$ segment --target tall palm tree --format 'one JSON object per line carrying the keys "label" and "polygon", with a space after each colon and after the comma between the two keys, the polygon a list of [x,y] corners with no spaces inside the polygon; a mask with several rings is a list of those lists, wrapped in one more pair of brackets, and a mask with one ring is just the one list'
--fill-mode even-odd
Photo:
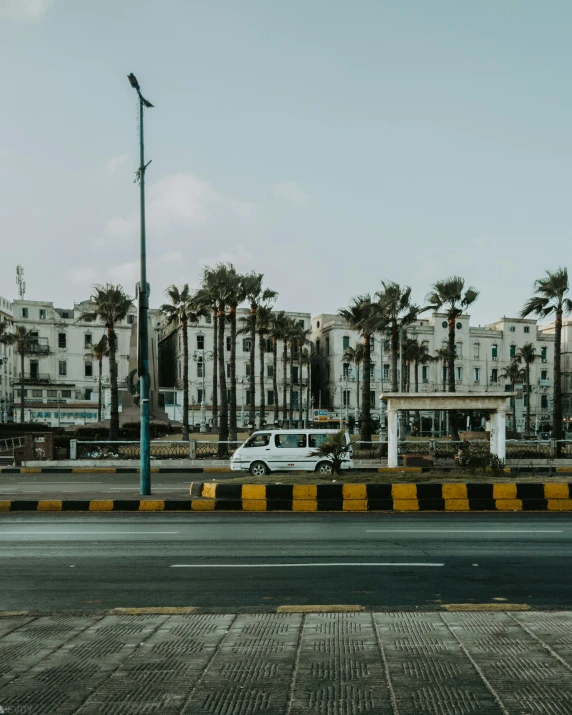
{"label": "tall palm tree", "polygon": [[[32,331],[23,326],[15,326],[15,331],[13,341],[16,346],[16,351],[20,358],[20,383],[21,387],[20,402],[20,423],[24,422],[25,366],[25,356],[36,353],[35,348],[38,342],[37,335]],[[8,334],[3,334],[5,344],[9,344]]]}
{"label": "tall palm tree", "polygon": [[[500,378],[507,381],[510,385],[512,391],[514,391],[516,383],[522,383],[526,376],[526,370],[520,366],[520,360],[515,356],[510,362],[510,363],[501,370]],[[513,411],[513,418],[514,422],[513,427],[516,432],[516,415]],[[514,399],[511,397],[511,406],[514,410]]]}
{"label": "tall palm tree", "polygon": [[[413,362],[414,374],[414,392],[419,393],[419,366],[432,361],[433,359],[429,352],[428,342],[420,342],[415,339],[409,339],[407,352],[411,364]],[[420,432],[420,410],[416,409],[415,411],[414,424],[418,435]]]}
{"label": "tall palm tree", "polygon": [[400,339],[407,327],[417,319],[420,309],[418,305],[411,303],[411,288],[407,286],[401,286],[397,283],[389,281],[382,281],[382,289],[375,294],[376,301],[375,306],[374,319],[380,332],[389,332],[391,354],[392,392],[398,392],[398,358]]}
{"label": "tall palm tree", "polygon": [[370,294],[364,294],[353,298],[348,307],[339,310],[338,315],[344,319],[352,329],[358,330],[362,338],[364,347],[363,366],[362,403],[362,412],[360,424],[360,440],[365,441],[370,441],[372,432],[371,415],[370,385],[371,337],[375,329],[373,321],[376,311]]}
{"label": "tall palm tree", "polygon": [[259,385],[260,389],[259,412],[259,428],[263,429],[265,425],[265,413],[266,407],[265,400],[266,396],[265,391],[265,354],[266,340],[271,328],[271,308],[266,305],[259,305],[256,314],[256,324],[255,329],[258,336],[259,358]]}
{"label": "tall palm tree", "polygon": [[283,339],[286,325],[287,323],[284,311],[278,311],[272,313],[270,320],[269,336],[272,341],[273,351],[273,381],[274,403],[274,423],[276,424],[279,418],[280,410],[279,398],[277,382],[278,346],[279,340]]}
{"label": "tall palm tree", "polygon": [[237,308],[239,304],[243,302],[245,298],[244,285],[244,277],[237,273],[234,267],[230,263],[227,267],[226,281],[225,279],[226,297],[229,308],[228,320],[230,325],[230,395],[229,418],[229,441],[237,441],[237,392],[236,369]]}
{"label": "tall palm tree", "polygon": [[[478,298],[479,292],[475,287],[465,287],[465,280],[457,275],[434,283],[427,297],[428,305],[424,310],[432,309],[434,313],[443,309],[447,315],[448,331],[448,384],[449,392],[456,392],[455,377],[455,347],[456,319]],[[451,436],[453,440],[458,441],[459,437],[457,421],[457,410],[451,410],[449,416]]]}
{"label": "tall palm tree", "polygon": [[[283,426],[290,426],[291,416],[289,420],[289,415],[292,411],[292,395],[293,391],[292,382],[292,371],[290,371],[290,378],[288,375],[288,349],[292,343],[292,335],[295,328],[293,319],[289,317],[285,317],[282,334],[283,348],[282,362],[283,384]],[[288,408],[288,386],[290,386],[290,412]]]}
{"label": "tall palm tree", "polygon": [[[442,391],[445,392],[447,388],[448,362],[449,352],[447,344],[435,350],[435,354],[432,359],[436,362],[441,362],[441,369]],[[435,421],[439,423],[440,427],[440,431],[442,434],[445,424],[445,411],[435,411]]]}
{"label": "tall palm tree", "polygon": [[[219,352],[218,331],[218,306],[217,287],[215,281],[215,273],[213,269],[207,266],[203,268],[200,287],[196,292],[192,301],[192,308],[194,311],[205,310],[212,313],[213,331],[213,353],[212,357],[213,361],[212,408],[212,419],[213,429],[218,431],[218,420],[219,416],[218,403],[218,356]],[[201,369],[206,370],[206,362]],[[220,349],[224,349],[223,345]]]}
{"label": "tall palm tree", "polygon": [[171,301],[160,306],[159,310],[166,318],[168,324],[179,324],[183,338],[183,416],[182,439],[186,441],[189,439],[189,358],[188,335],[188,325],[197,323],[201,315],[206,315],[206,309],[193,310],[194,296],[191,295],[188,284],[184,284],[181,290],[172,284],[165,292]]}
{"label": "tall palm tree", "polygon": [[356,372],[356,406],[359,410],[360,402],[360,389],[359,370],[360,366],[363,361],[364,347],[363,343],[357,342],[354,347],[348,346],[344,352],[342,358],[343,362],[347,363],[354,364]]}
{"label": "tall palm tree", "polygon": [[118,440],[119,434],[119,409],[118,368],[116,359],[117,345],[117,335],[115,331],[115,326],[126,318],[133,299],[125,293],[121,285],[113,285],[108,283],[104,286],[100,285],[94,286],[94,292],[90,299],[91,309],[83,312],[77,320],[91,322],[98,320],[103,323],[106,329],[109,354],[109,364],[111,399],[111,406],[109,440]]}
{"label": "tall palm tree", "polygon": [[90,356],[95,358],[98,363],[98,422],[101,422],[102,412],[102,368],[103,358],[108,356],[109,352],[106,333],[104,333],[98,343],[91,345]]}
{"label": "tall palm tree", "polygon": [[268,288],[264,288],[263,284],[264,274],[257,273],[253,271],[243,277],[243,286],[245,298],[248,302],[250,306],[250,314],[252,318],[250,325],[250,386],[249,384],[250,396],[249,423],[254,427],[255,422],[256,402],[255,398],[256,390],[255,367],[256,321],[256,314],[258,309],[261,304],[270,305],[278,296],[277,292]]}
{"label": "tall palm tree", "polygon": [[553,376],[554,386],[552,432],[552,439],[558,440],[562,439],[562,400],[561,367],[562,320],[564,315],[569,314],[572,309],[572,301],[565,297],[569,289],[568,273],[566,268],[559,268],[555,271],[546,271],[546,276],[535,281],[534,288],[534,294],[526,303],[521,313],[521,318],[533,314],[539,317],[555,316],[555,339]]}
{"label": "tall palm tree", "polygon": [[305,346],[306,346],[310,343],[309,336],[311,335],[311,331],[298,324],[297,323],[295,332],[298,358],[298,383],[299,387],[298,394],[298,408],[299,416],[298,427],[300,427],[303,421],[303,402],[302,398],[303,394],[303,375],[304,353]]}
{"label": "tall palm tree", "polygon": [[525,433],[530,435],[531,411],[531,393],[530,370],[535,361],[540,359],[542,357],[537,353],[533,343],[527,342],[516,352],[516,359],[520,362],[524,364],[525,375],[525,379],[527,387]]}

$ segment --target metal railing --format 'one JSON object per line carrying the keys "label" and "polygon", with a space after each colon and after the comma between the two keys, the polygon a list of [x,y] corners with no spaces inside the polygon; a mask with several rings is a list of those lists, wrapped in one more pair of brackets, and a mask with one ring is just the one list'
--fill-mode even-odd
{"label": "metal railing", "polygon": [[[155,440],[150,443],[151,458],[164,460],[175,459],[196,459],[200,460],[219,459],[229,459],[243,441],[198,441],[194,440],[184,441]],[[70,447],[70,458],[80,460],[134,460],[140,458],[140,441],[125,440],[113,441],[93,441],[71,440]]]}

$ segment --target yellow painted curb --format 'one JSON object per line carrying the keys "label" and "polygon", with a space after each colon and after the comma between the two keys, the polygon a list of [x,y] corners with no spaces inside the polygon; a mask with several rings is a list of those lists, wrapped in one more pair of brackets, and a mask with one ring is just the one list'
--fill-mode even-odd
{"label": "yellow painted curb", "polygon": [[358,499],[344,499],[343,504],[343,511],[368,511],[368,500],[366,499],[362,500]]}
{"label": "yellow painted curb", "polygon": [[62,500],[38,500],[37,511],[62,511]]}
{"label": "yellow painted curb", "polygon": [[42,468],[31,468],[23,467],[21,468],[20,469],[20,473],[40,473],[42,472]]}
{"label": "yellow painted curb", "polygon": [[442,604],[443,609],[450,612],[485,611],[526,611],[530,610],[530,606],[527,604],[492,603],[477,604],[463,603],[465,604]]}
{"label": "yellow painted curb", "polygon": [[261,485],[242,484],[241,496],[243,500],[266,500],[266,485],[260,484]]}
{"label": "yellow painted curb", "polygon": [[320,613],[343,612],[360,612],[365,610],[364,606],[360,605],[351,605],[336,604],[332,605],[286,605],[276,607],[276,613]]}
{"label": "yellow painted curb", "polygon": [[139,511],[163,511],[165,506],[164,500],[142,500],[139,505]]}
{"label": "yellow painted curb", "polygon": [[266,499],[242,499],[242,511],[267,511],[267,503]]}
{"label": "yellow painted curb", "polygon": [[409,473],[422,473],[422,467],[410,467],[406,468],[402,467],[378,467],[377,469],[378,473],[391,472],[396,472],[400,473],[404,472]]}
{"label": "yellow painted curb", "polygon": [[300,499],[292,501],[292,511],[303,512],[316,512],[318,509],[318,504],[317,500],[309,500]]}
{"label": "yellow painted curb", "polygon": [[29,615],[27,611],[3,611],[5,612],[0,612],[0,618],[5,617],[25,616]]}
{"label": "yellow painted curb", "polygon": [[442,496],[445,500],[450,499],[456,500],[463,499],[467,499],[467,484],[443,484],[442,489]]}
{"label": "yellow painted curb", "polygon": [[417,486],[414,484],[392,484],[392,495],[393,499],[408,500],[417,500]]}
{"label": "yellow painted curb", "polygon": [[552,499],[547,501],[547,509],[550,511],[572,511],[572,499]]}
{"label": "yellow painted curb", "polygon": [[517,484],[493,484],[493,499],[502,500],[511,499],[515,499],[517,494]]}
{"label": "yellow painted curb", "polygon": [[116,473],[116,468],[96,467],[85,467],[83,468],[77,467],[72,469],[72,473]]}
{"label": "yellow painted curb", "polygon": [[393,511],[419,511],[418,499],[394,499],[393,506]]}
{"label": "yellow painted curb", "polygon": [[568,473],[572,472],[572,466],[568,466],[570,467],[557,467],[555,471],[558,473],[561,472],[568,472]]}
{"label": "yellow painted curb", "polygon": [[230,468],[222,467],[204,467],[203,470],[204,473],[229,473],[232,471]]}
{"label": "yellow painted curb", "polygon": [[11,501],[3,500],[5,501],[0,501],[0,511],[10,511],[11,507]]}
{"label": "yellow painted curb", "polygon": [[315,500],[317,497],[317,485],[293,485],[293,500]]}
{"label": "yellow painted curb", "polygon": [[518,499],[496,499],[496,509],[499,511],[522,511],[522,500]]}
{"label": "yellow painted curb", "polygon": [[191,505],[191,509],[194,511],[214,511],[215,507],[215,501],[192,500]]}
{"label": "yellow painted curb", "polygon": [[145,607],[137,608],[115,608],[108,611],[108,615],[141,615],[145,614],[150,615],[167,615],[188,614],[195,613],[197,609],[196,607]]}
{"label": "yellow painted curb", "polygon": [[201,496],[215,499],[216,495],[216,483],[203,483]]}
{"label": "yellow painted curb", "polygon": [[363,500],[367,499],[367,489],[365,484],[344,484],[342,492],[344,500]]}
{"label": "yellow painted curb", "polygon": [[569,488],[568,484],[564,483],[552,483],[544,485],[544,495],[546,499],[569,499]]}
{"label": "yellow painted curb", "polygon": [[470,507],[468,499],[445,499],[445,511],[470,511]]}
{"label": "yellow painted curb", "polygon": [[89,506],[89,511],[112,511],[114,507],[114,500],[91,500]]}

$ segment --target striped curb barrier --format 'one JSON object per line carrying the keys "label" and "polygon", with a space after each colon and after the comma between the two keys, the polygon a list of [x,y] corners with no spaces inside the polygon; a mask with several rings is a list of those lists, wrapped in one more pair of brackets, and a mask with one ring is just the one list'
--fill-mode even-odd
{"label": "striped curb barrier", "polygon": [[540,511],[563,512],[572,511],[572,489],[569,483],[431,484],[358,484],[272,485],[203,483],[200,488],[201,496],[184,500],[143,499],[57,500],[0,500],[0,512],[31,511],[139,511],[154,512],[177,511],[271,511],[294,512],[344,511],[358,512],[373,511],[410,512],[427,511],[465,512],[470,511]]}

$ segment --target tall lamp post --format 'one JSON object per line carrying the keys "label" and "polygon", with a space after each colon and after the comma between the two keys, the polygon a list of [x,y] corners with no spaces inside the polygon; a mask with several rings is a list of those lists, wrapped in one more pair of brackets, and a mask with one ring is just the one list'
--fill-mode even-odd
{"label": "tall lamp post", "polygon": [[202,379],[202,396],[200,410],[200,433],[207,433],[206,408],[205,394],[206,392],[205,382],[206,374],[206,360],[212,360],[214,355],[212,351],[196,350],[193,355],[194,360],[201,365]]}
{"label": "tall lamp post", "polygon": [[140,166],[137,173],[140,189],[140,280],[138,294],[139,303],[138,318],[138,370],[140,389],[141,430],[140,435],[140,495],[151,495],[150,458],[150,444],[149,423],[150,419],[149,404],[149,390],[150,386],[148,344],[148,314],[150,286],[147,281],[146,260],[145,203],[145,174],[147,166],[144,156],[144,109],[154,107],[151,103],[142,96],[140,86],[135,76],[132,72],[128,77],[130,84],[137,92],[139,101]]}

